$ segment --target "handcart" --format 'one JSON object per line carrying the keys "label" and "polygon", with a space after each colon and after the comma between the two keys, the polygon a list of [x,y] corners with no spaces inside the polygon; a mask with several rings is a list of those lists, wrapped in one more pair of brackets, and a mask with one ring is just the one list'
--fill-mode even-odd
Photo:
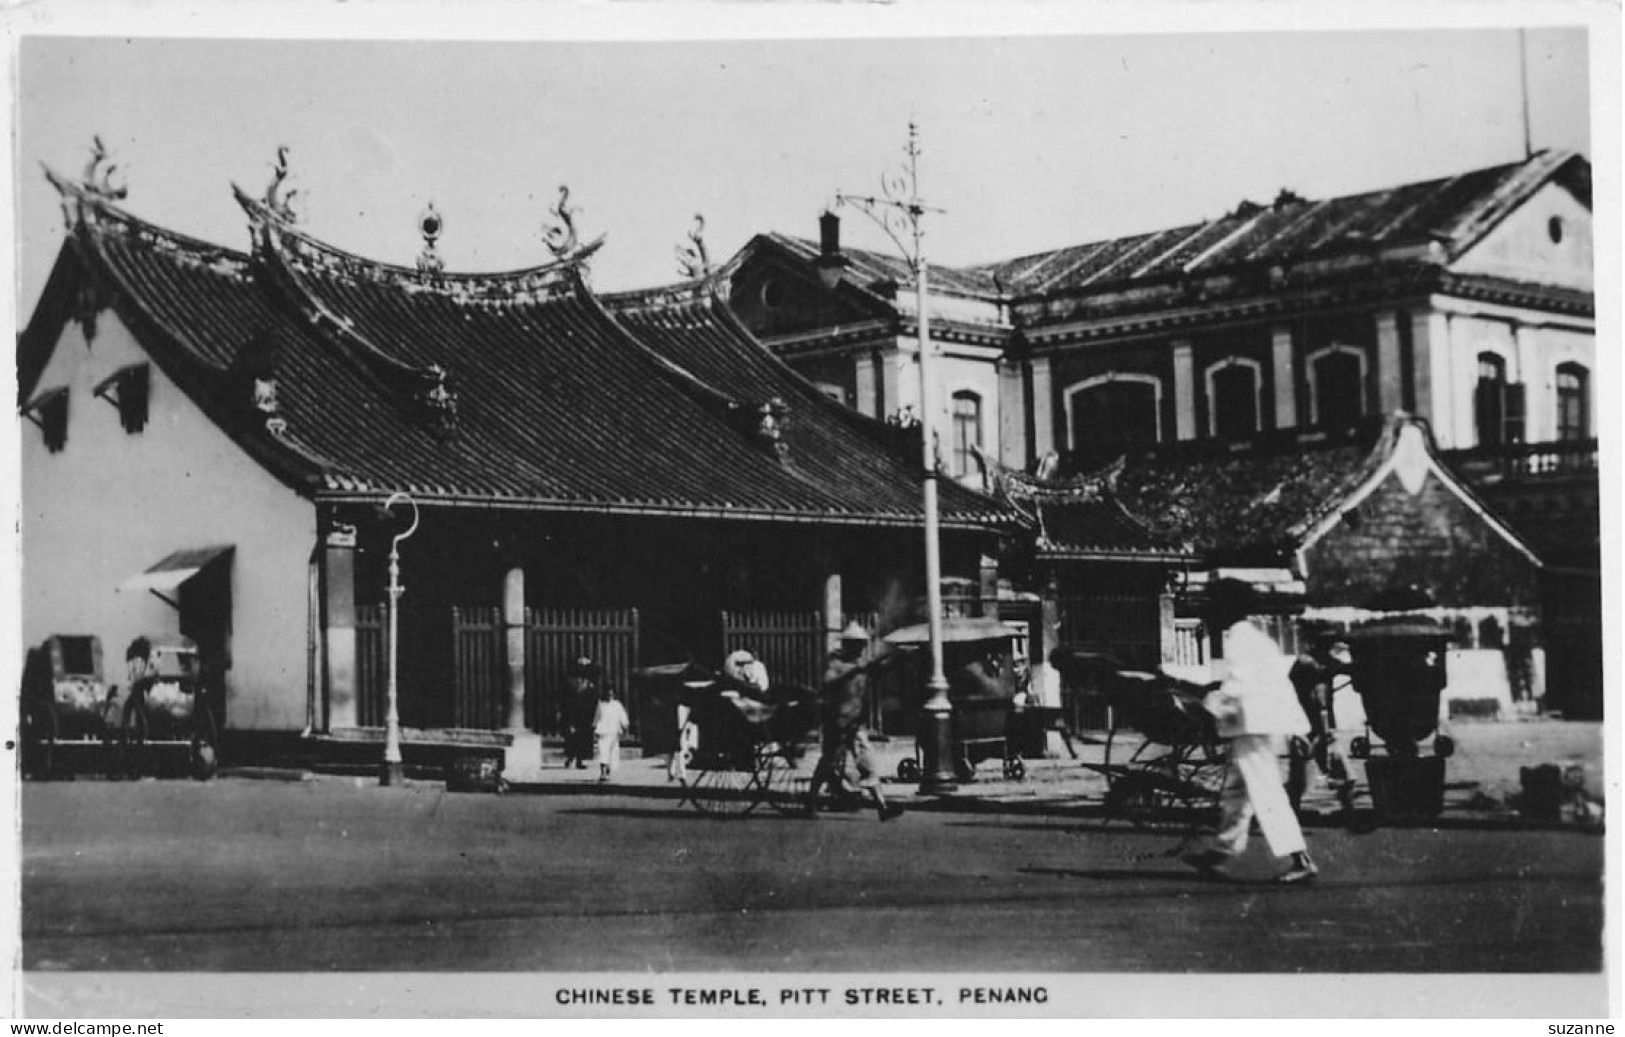
{"label": "handcart", "polygon": [[[1020,781],[1027,771],[1020,753],[1021,724],[1011,720],[1023,707],[1016,701],[1018,690],[1012,642],[1019,632],[993,618],[954,617],[943,620],[941,632],[944,654],[944,668],[949,686],[952,764],[956,778],[963,782],[975,781],[977,764],[989,760],[999,760],[1003,777]],[[929,644],[929,632],[925,623],[897,629],[881,638],[885,644],[914,650]],[[898,762],[897,775],[903,781],[916,781],[922,776],[923,762],[918,744],[914,756]]]}
{"label": "handcart", "polygon": [[[812,770],[817,761],[817,702],[813,691],[786,685],[775,686],[767,698],[754,697],[747,686],[692,662],[644,668],[634,674],[651,706],[645,713],[645,721],[667,731],[672,751],[689,753],[682,805],[691,804],[703,814],[725,818],[743,817],[765,804],[785,814],[805,812]],[[679,706],[686,714],[687,737],[678,729]],[[667,743],[666,734],[644,738],[653,747]]]}
{"label": "handcart", "polygon": [[148,637],[149,654],[146,672],[133,680],[123,707],[119,744],[124,776],[137,777],[155,770],[160,751],[168,748],[185,747],[190,775],[201,781],[213,777],[218,767],[218,730],[204,687],[196,644],[185,637]]}
{"label": "handcart", "polygon": [[1196,828],[1208,822],[1216,811],[1229,764],[1225,743],[1218,737],[1213,717],[1203,705],[1200,688],[1161,674],[1112,669],[1109,657],[1062,646],[1050,654],[1051,664],[1072,680],[1088,666],[1091,679],[1104,691],[1112,718],[1101,763],[1082,765],[1101,774],[1108,784],[1104,804],[1106,818],[1127,820],[1138,826],[1170,824]]}
{"label": "handcart", "polygon": [[[1447,682],[1446,650],[1452,635],[1446,626],[1426,616],[1400,615],[1373,620],[1351,629],[1345,637],[1351,651],[1350,675],[1365,708],[1367,733],[1350,741],[1350,755],[1366,761],[1367,778],[1378,814],[1403,814],[1435,815],[1442,810],[1446,759],[1454,753],[1454,739],[1439,729],[1440,696]],[[1431,756],[1421,756],[1421,744],[1431,740]]]}
{"label": "handcart", "polygon": [[113,688],[104,682],[100,639],[91,635],[54,635],[28,652],[24,667],[20,707],[22,768],[24,778],[41,779],[52,777],[64,766],[64,757],[78,747],[91,747],[106,759],[119,733],[119,714]]}

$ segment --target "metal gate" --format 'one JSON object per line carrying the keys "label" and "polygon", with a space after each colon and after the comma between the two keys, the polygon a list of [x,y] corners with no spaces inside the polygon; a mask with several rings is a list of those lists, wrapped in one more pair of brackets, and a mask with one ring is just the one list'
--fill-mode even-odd
{"label": "metal gate", "polygon": [[525,639],[526,724],[529,729],[547,734],[557,733],[565,677],[572,662],[586,656],[602,668],[603,680],[613,688],[628,712],[632,732],[640,731],[640,704],[631,693],[631,677],[639,662],[639,616],[636,608],[618,609],[529,608],[525,609]]}
{"label": "metal gate", "polygon": [[452,727],[485,730],[496,730],[506,725],[507,703],[507,666],[504,626],[501,607],[452,607],[451,612],[453,635],[453,696]]}
{"label": "metal gate", "polygon": [[387,709],[388,656],[388,606],[381,604],[365,605],[357,604],[355,608],[357,724],[364,727],[380,727],[384,726]]}

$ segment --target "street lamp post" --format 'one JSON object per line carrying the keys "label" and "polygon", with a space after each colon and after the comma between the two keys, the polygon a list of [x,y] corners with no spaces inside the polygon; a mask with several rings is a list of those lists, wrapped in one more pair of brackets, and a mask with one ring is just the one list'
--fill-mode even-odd
{"label": "street lamp post", "polygon": [[956,784],[952,766],[951,705],[945,673],[942,630],[941,567],[938,496],[939,455],[933,420],[935,415],[928,308],[928,268],[922,247],[924,213],[945,211],[924,205],[919,196],[917,166],[919,153],[917,124],[910,122],[905,166],[882,176],[882,196],[859,196],[837,193],[837,205],[850,205],[874,221],[894,242],[908,263],[916,292],[923,477],[927,622],[931,667],[919,736],[923,758],[920,790],[927,793],[952,791]]}
{"label": "street lamp post", "polygon": [[399,545],[417,530],[419,519],[418,506],[410,496],[402,492],[396,492],[389,497],[384,506],[385,512],[391,512],[397,502],[404,501],[412,506],[412,523],[405,531],[394,536],[389,557],[389,626],[388,637],[389,649],[384,761],[380,773],[380,785],[385,786],[396,786],[403,783],[404,775],[398,707],[398,602],[404,591],[399,581]]}

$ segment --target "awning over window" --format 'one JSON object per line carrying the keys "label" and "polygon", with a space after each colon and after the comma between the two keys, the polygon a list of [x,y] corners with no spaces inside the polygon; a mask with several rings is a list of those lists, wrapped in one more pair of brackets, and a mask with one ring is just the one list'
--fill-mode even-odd
{"label": "awning over window", "polygon": [[232,545],[187,549],[174,552],[145,571],[126,580],[119,586],[119,590],[149,590],[161,597],[172,594],[175,590],[213,564],[228,558],[234,549]]}

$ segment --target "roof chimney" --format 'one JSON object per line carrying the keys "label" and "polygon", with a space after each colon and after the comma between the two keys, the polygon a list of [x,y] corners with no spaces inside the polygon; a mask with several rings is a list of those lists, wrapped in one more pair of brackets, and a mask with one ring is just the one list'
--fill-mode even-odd
{"label": "roof chimney", "polygon": [[839,284],[844,269],[849,261],[841,254],[840,239],[840,217],[827,209],[819,216],[820,244],[820,254],[815,263],[820,279],[826,288],[833,289]]}

